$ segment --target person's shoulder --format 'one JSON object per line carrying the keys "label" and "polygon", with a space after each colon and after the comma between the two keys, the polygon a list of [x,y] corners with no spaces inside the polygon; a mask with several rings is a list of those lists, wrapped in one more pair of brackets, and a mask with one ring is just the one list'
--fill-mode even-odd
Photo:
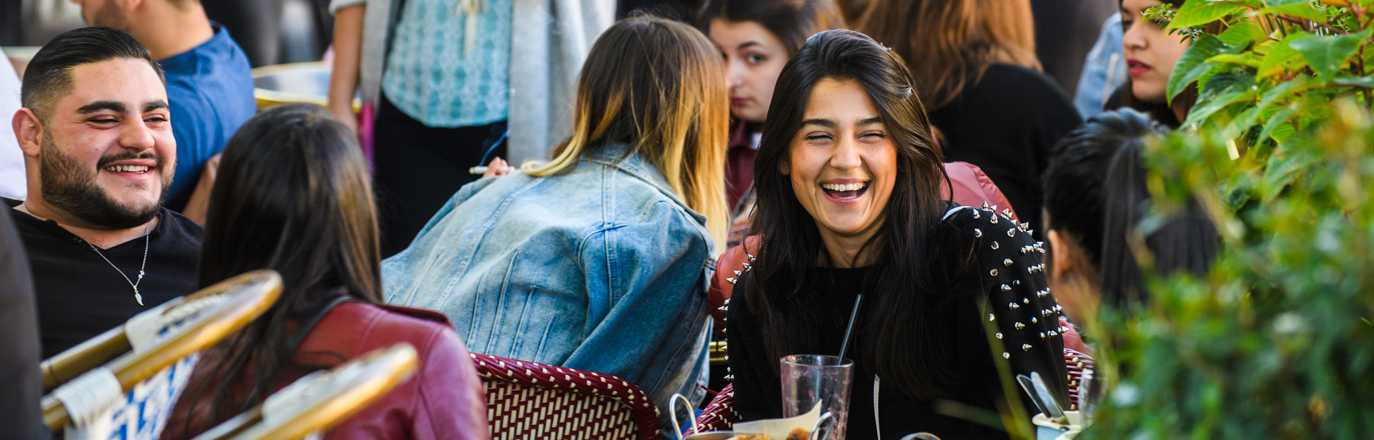
{"label": "person's shoulder", "polygon": [[203,226],[177,212],[164,207],[160,209],[161,221],[160,226],[163,226],[165,231],[177,233],[182,233],[193,236],[198,242],[203,232]]}
{"label": "person's shoulder", "polygon": [[398,342],[408,342],[423,350],[423,345],[428,344],[435,334],[453,330],[453,326],[445,315],[435,311],[383,304],[376,304],[354,301],[340,303],[330,314],[337,314],[341,321],[355,324],[367,322],[372,323],[365,328],[369,333],[365,335],[368,339],[378,338]]}

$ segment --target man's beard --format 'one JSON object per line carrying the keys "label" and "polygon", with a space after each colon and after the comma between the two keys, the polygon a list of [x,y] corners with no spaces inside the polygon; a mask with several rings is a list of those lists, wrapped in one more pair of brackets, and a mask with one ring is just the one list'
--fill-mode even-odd
{"label": "man's beard", "polygon": [[157,161],[156,172],[162,175],[163,160],[150,154],[128,153],[102,158],[96,172],[92,173],[70,156],[64,155],[54,143],[49,133],[45,133],[40,158],[40,180],[42,197],[46,203],[74,217],[98,226],[116,229],[126,229],[145,224],[153,219],[161,208],[170,187],[168,179],[163,179],[163,187],[157,202],[141,209],[129,206],[111,198],[109,194],[95,183],[96,175],[107,164],[115,161],[142,158],[151,158]]}

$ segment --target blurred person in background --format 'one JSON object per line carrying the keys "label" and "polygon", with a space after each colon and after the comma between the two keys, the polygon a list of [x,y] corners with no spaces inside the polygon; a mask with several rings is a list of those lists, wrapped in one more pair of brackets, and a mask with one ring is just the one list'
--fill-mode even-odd
{"label": "blurred person in background", "polygon": [[[1196,87],[1191,85],[1177,96],[1170,105],[1167,99],[1167,84],[1176,63],[1190,46],[1190,38],[1178,35],[1170,35],[1160,22],[1143,16],[1145,10],[1158,5],[1166,5],[1175,10],[1182,4],[1183,0],[1121,0],[1120,5],[1123,50],[1128,72],[1128,80],[1118,88],[1106,102],[1104,109],[1130,108],[1143,112],[1159,123],[1171,128],[1178,128],[1186,118],[1188,111],[1197,99]],[[1215,29],[1209,25],[1208,32]]]}
{"label": "blurred person in background", "polygon": [[707,2],[698,19],[698,25],[711,39],[724,58],[726,83],[730,93],[732,124],[725,175],[726,179],[727,204],[735,214],[731,225],[742,222],[742,227],[732,227],[732,231],[739,229],[742,233],[731,233],[730,245],[738,244],[753,207],[752,200],[744,200],[752,189],[754,161],[764,121],[767,115],[777,77],[788,60],[805,42],[808,37],[820,31],[846,27],[840,12],[833,0],[712,0]]}
{"label": "blurred person in background", "polygon": [[475,352],[615,375],[642,388],[667,416],[668,399],[678,392],[697,402],[705,395],[697,384],[705,378],[710,322],[706,305],[707,266],[724,241],[727,213],[724,200],[724,159],[729,107],[719,54],[699,31],[679,22],[640,16],[617,22],[595,43],[580,76],[573,135],[556,150],[552,162],[526,164],[520,172],[480,180],[464,187],[444,206],[408,249],[382,263],[387,303],[442,311],[464,329],[461,334]]}
{"label": "blurred person in background", "polygon": [[160,63],[166,78],[166,91],[170,106],[172,131],[176,140],[177,156],[176,173],[170,187],[166,205],[170,209],[181,212],[187,208],[207,161],[220,152],[233,133],[257,111],[253,92],[254,86],[247,56],[223,27],[209,20],[199,0],[71,0],[81,6],[83,18],[87,25],[113,27],[128,33],[141,42]]}
{"label": "blurred person in background", "polygon": [[[0,124],[0,198],[22,200],[25,196],[26,188],[23,153],[19,147],[11,124]],[[21,100],[21,81],[10,63],[5,59],[0,59],[0,116],[11,117],[22,107]]]}
{"label": "blurred person in background", "polygon": [[30,270],[23,244],[15,230],[11,216],[0,214],[0,278],[6,281],[0,285],[0,425],[6,428],[6,437],[18,440],[38,440],[51,438],[43,421],[40,400],[43,395],[41,390],[42,376],[38,366],[42,359],[34,291]]}
{"label": "blurred person in background", "polygon": [[353,134],[318,105],[294,104],[270,108],[248,122],[226,145],[209,212],[199,264],[198,284],[203,288],[248,271],[271,268],[281,275],[284,289],[276,304],[244,329],[202,354],[187,388],[178,401],[162,439],[188,439],[262,402],[266,397],[313,371],[332,368],[371,351],[402,342],[412,344],[420,358],[416,374],[384,397],[325,433],[323,439],[488,439],[485,399],[473,362],[448,321],[439,313],[382,305],[376,218],[367,166]]}
{"label": "blurred person in background", "polygon": [[1082,123],[1070,100],[1049,77],[1040,72],[1029,0],[896,0],[873,3],[855,27],[902,57],[915,77],[918,91],[929,112],[946,160],[969,162],[981,168],[1007,197],[1021,220],[1040,225],[1041,180],[1051,148],[1062,136]]}
{"label": "blurred person in background", "polygon": [[[1159,126],[1140,113],[1128,109],[1101,113],[1088,119],[1085,125],[1067,135],[1054,149],[1044,181],[1045,194],[1044,217],[1048,249],[1046,277],[1055,296],[1063,307],[1067,321],[1080,325],[1095,316],[1100,297],[1105,195],[1107,191],[1105,184],[1107,170],[1115,154],[1126,145],[1140,143],[1142,139],[1158,132]],[[1083,346],[1069,347],[1070,340],[1066,337],[1066,347],[1087,353]]]}
{"label": "blurred person in background", "polygon": [[[508,0],[332,0],[329,9],[336,14],[334,38],[335,56],[328,98],[331,113],[359,132],[373,159],[382,225],[383,257],[400,252],[460,187],[479,178],[467,170],[501,156],[517,164],[526,160],[543,159],[555,140],[568,134],[574,81],[592,41],[614,20],[615,4],[604,0],[566,0],[531,2]],[[363,112],[355,118],[352,101],[361,92]]]}
{"label": "blurred person in background", "polygon": [[1128,78],[1128,70],[1122,47],[1122,28],[1121,13],[1113,14],[1103,23],[1097,40],[1086,57],[1074,97],[1074,105],[1085,120],[1103,111],[1108,99]]}

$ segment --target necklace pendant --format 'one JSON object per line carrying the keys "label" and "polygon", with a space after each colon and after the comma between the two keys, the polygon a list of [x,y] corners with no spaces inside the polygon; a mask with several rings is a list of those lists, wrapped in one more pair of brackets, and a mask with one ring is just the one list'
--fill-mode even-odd
{"label": "necklace pendant", "polygon": [[136,287],[134,288],[135,298],[136,300],[140,306],[143,306],[144,304],[142,300],[141,294],[138,291]]}

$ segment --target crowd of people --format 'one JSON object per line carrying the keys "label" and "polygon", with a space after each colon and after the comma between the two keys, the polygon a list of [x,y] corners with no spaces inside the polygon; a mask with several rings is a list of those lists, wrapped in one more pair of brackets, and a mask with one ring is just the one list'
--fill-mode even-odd
{"label": "crowd of people", "polygon": [[[1144,271],[1204,273],[1219,250],[1216,228],[1194,203],[1141,233],[1149,204],[1142,145],[1184,121],[1197,93],[1165,101],[1165,85],[1186,46],[1141,13],[1156,4],[1178,7],[1182,0],[1123,0],[1088,57],[1075,101],[1041,70],[1029,0],[708,0],[677,20],[640,13],[613,23],[615,6],[592,1],[557,1],[552,12],[509,0],[338,0],[329,105],[291,104],[256,111],[247,59],[226,30],[208,19],[198,0],[147,0],[139,2],[79,2],[89,26],[58,35],[35,55],[22,74],[10,126],[23,174],[0,179],[11,215],[0,217],[0,310],[13,380],[1,388],[0,418],[25,438],[42,438],[37,365],[160,304],[254,269],[273,269],[283,277],[282,295],[264,315],[200,355],[185,389],[152,430],[162,438],[192,438],[252,407],[300,377],[400,341],[415,346],[421,364],[414,378],[328,433],[327,438],[490,438],[485,397],[470,352],[615,375],[643,389],[667,420],[674,393],[704,405],[712,375],[732,382],[737,412],[746,420],[783,417],[778,359],[789,354],[845,354],[855,362],[847,437],[897,439],[922,430],[948,439],[1007,438],[1007,427],[980,415],[1034,407],[1028,395],[1006,387],[1001,375],[1040,373],[1056,395],[1070,393],[1063,350],[1092,353],[1079,326],[1103,307],[1128,308],[1149,300]],[[709,364],[710,341],[727,341],[729,374]]]}

